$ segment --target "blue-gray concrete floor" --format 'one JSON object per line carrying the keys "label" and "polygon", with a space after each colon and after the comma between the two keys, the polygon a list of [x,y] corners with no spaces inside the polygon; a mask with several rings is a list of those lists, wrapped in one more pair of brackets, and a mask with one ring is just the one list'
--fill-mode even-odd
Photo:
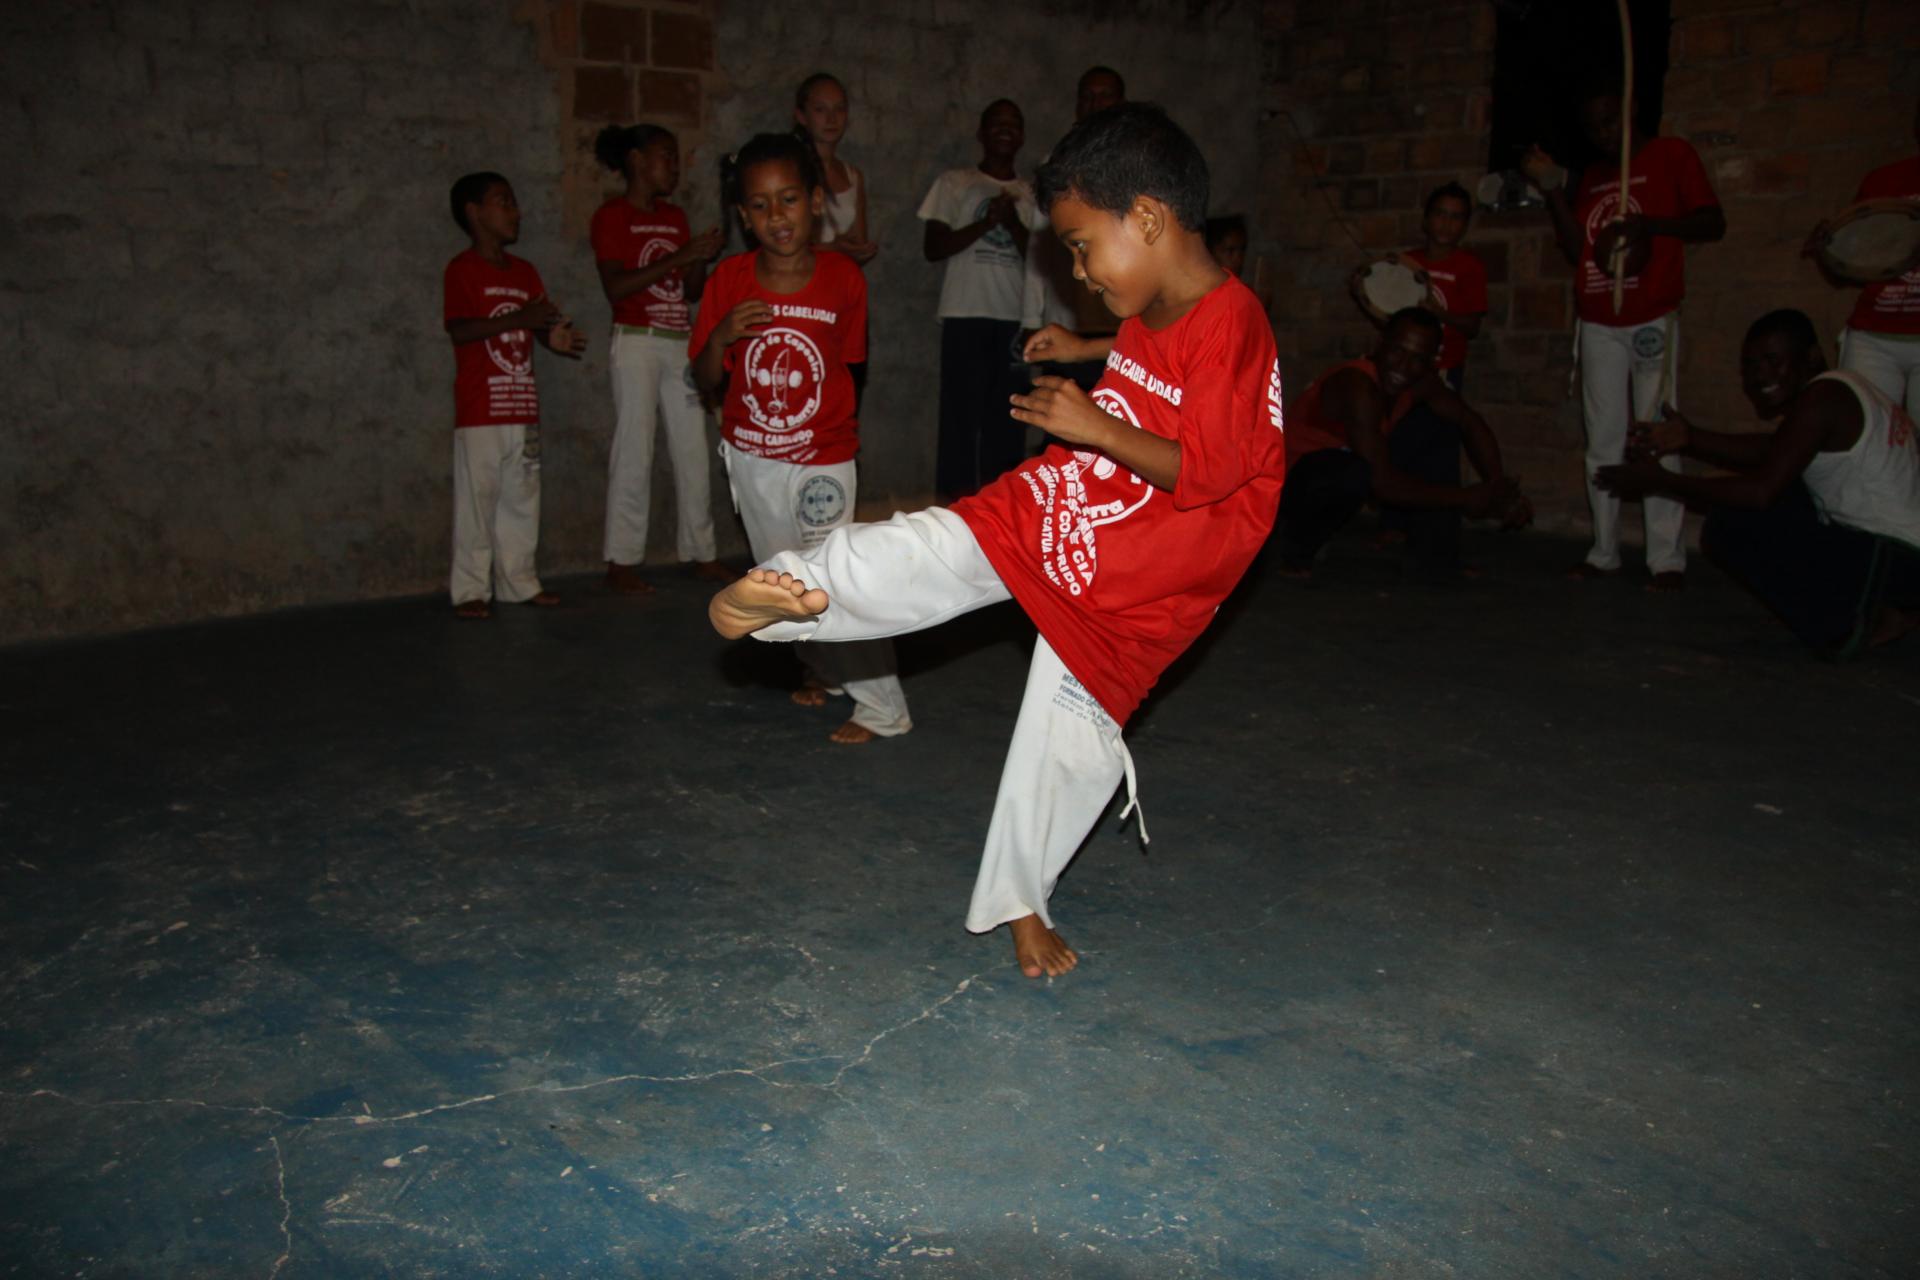
{"label": "blue-gray concrete floor", "polygon": [[709,634],[700,585],[668,574],[653,601],[615,600],[572,582],[570,607],[457,624],[438,602],[377,603],[0,654],[4,724],[0,929],[0,1274],[96,1276],[1810,1277],[1911,1275],[1916,1242],[1916,728],[1920,728],[1920,638],[1846,668],[1821,665],[1707,565],[1679,597],[1555,576],[1580,550],[1545,538],[1473,542],[1487,577],[1453,592],[1404,585],[1364,540],[1340,544],[1318,587],[1254,579],[1131,729],[1153,845],[1109,819],[1062,882],[1054,906],[1083,966],[1053,983],[1023,980],[1004,936],[968,936],[961,920],[1024,667],[1019,616],[998,610],[901,643],[917,730],[858,750],[827,743],[835,715],[790,706],[782,651]]}

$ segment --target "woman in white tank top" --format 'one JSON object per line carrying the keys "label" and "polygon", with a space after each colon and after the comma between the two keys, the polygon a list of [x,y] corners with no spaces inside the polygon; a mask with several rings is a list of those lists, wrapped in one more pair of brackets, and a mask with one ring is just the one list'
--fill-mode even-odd
{"label": "woman in white tank top", "polygon": [[877,253],[878,245],[869,238],[866,196],[862,174],[856,167],[837,156],[837,148],[848,126],[849,98],[839,79],[822,71],[804,79],[795,95],[795,131],[815,146],[826,182],[825,214],[817,224],[817,244],[830,245],[862,265]]}

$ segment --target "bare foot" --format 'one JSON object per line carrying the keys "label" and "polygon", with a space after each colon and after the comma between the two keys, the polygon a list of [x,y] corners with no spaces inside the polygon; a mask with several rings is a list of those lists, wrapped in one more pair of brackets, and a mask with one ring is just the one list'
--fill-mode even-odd
{"label": "bare foot", "polygon": [[634,596],[652,595],[656,589],[640,575],[636,566],[608,562],[605,584],[608,589],[616,594]]}
{"label": "bare foot", "polygon": [[710,621],[721,635],[730,639],[742,637],[779,621],[801,620],[819,615],[829,606],[824,590],[807,588],[805,583],[789,574],[756,568],[717,593],[709,603]]}
{"label": "bare foot", "polygon": [[538,607],[555,607],[561,604],[561,598],[553,592],[542,590],[523,603]]}
{"label": "bare foot", "polygon": [[692,563],[688,567],[688,571],[694,578],[726,585],[738,579],[743,575],[731,567],[717,560]]}
{"label": "bare foot", "polygon": [[1567,571],[1566,577],[1579,581],[1590,581],[1615,577],[1621,572],[1617,569],[1604,569],[1584,561]]}
{"label": "bare foot", "polygon": [[1685,589],[1685,571],[1664,571],[1652,574],[1646,588],[1650,592],[1677,592]]}
{"label": "bare foot", "polygon": [[837,728],[829,736],[831,741],[844,745],[859,745],[873,741],[877,735],[873,731],[850,720]]}
{"label": "bare foot", "polygon": [[791,692],[790,699],[794,705],[810,708],[817,708],[826,705],[828,695],[824,688],[813,684],[805,684]]}
{"label": "bare foot", "polygon": [[1074,968],[1078,960],[1077,955],[1056,932],[1043,924],[1037,915],[1031,914],[1010,922],[1008,926],[1013,937],[1017,960],[1023,973],[1030,978],[1059,976]]}
{"label": "bare foot", "polygon": [[454,606],[454,611],[457,617],[464,619],[472,619],[483,620],[491,616],[490,604],[485,600],[469,600]]}

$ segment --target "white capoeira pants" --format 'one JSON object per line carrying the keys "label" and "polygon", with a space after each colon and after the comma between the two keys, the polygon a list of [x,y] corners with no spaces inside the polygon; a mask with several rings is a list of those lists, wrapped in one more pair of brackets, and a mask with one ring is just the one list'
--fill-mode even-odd
{"label": "white capoeira pants", "polygon": [[[1586,438],[1586,485],[1593,522],[1593,544],[1586,562],[1608,572],[1620,568],[1619,536],[1620,499],[1596,486],[1595,473],[1602,467],[1622,463],[1631,420],[1656,421],[1662,404],[1679,408],[1672,370],[1677,369],[1679,328],[1677,312],[1635,326],[1609,326],[1582,320],[1578,326],[1578,351]],[[1685,571],[1684,504],[1668,498],[1647,495],[1643,502],[1647,565],[1652,573]],[[1680,470],[1678,457],[1662,459],[1667,470]]]}
{"label": "white capoeira pants", "polygon": [[[735,506],[742,519],[755,560],[765,565],[783,552],[809,552],[852,521],[857,483],[857,465],[853,460],[822,466],[806,466],[758,457],[723,443],[721,449]],[[891,640],[875,639],[826,647],[798,644],[797,657],[829,692],[844,692],[855,704],[850,720],[880,736],[896,736],[910,731],[912,724]]]}
{"label": "white capoeira pants", "polygon": [[505,602],[524,602],[542,591],[535,567],[540,515],[540,488],[538,432],[521,424],[455,428],[453,435],[453,547],[450,593],[455,606],[495,598]]}
{"label": "white capoeira pants", "polygon": [[706,416],[690,374],[685,340],[615,329],[610,358],[616,425],[610,454],[603,559],[615,564],[634,566],[645,559],[650,511],[651,477],[656,425],[664,419],[676,500],[676,548],[682,562],[707,562],[717,557],[712,509]]}
{"label": "white capoeira pants", "polygon": [[1920,413],[1920,335],[1890,335],[1846,328],[1840,334],[1840,368],[1862,375],[1894,403],[1903,406],[1910,416]]}
{"label": "white capoeira pants", "polygon": [[[982,933],[1031,913],[1052,928],[1047,902],[1060,875],[1103,813],[1123,778],[1136,799],[1132,763],[1117,725],[1041,638],[1036,645],[1021,706],[1001,778],[965,927]],[[907,634],[1010,597],[962,518],[943,508],[931,508],[878,523],[847,525],[809,552],[777,555],[765,564],[827,591],[829,606],[817,619],[777,623],[755,634],[764,641],[850,641]]]}

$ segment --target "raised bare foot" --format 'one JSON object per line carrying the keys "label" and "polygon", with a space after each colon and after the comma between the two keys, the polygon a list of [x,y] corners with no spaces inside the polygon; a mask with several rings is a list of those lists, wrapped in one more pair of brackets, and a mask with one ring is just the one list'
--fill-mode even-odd
{"label": "raised bare foot", "polygon": [[605,582],[607,589],[617,594],[633,596],[643,596],[653,594],[656,589],[640,575],[636,566],[618,564],[608,561]]}
{"label": "raised bare foot", "polygon": [[1684,571],[1675,570],[1652,573],[1646,589],[1652,592],[1675,592],[1684,590],[1686,581]]}
{"label": "raised bare foot", "polygon": [[717,560],[698,562],[690,562],[687,571],[696,579],[723,584],[731,583],[742,576],[737,570]]}
{"label": "raised bare foot", "polygon": [[793,690],[790,695],[791,702],[798,706],[810,708],[817,708],[825,705],[829,696],[825,689],[815,684],[804,684],[799,688]]}
{"label": "raised bare foot", "polygon": [[1056,932],[1045,925],[1036,914],[1031,914],[1010,922],[1008,926],[1013,937],[1017,960],[1023,973],[1031,978],[1060,976],[1077,966],[1077,955]]}
{"label": "raised bare foot", "polygon": [[742,637],[779,621],[800,620],[819,615],[828,607],[828,597],[822,589],[808,587],[790,574],[756,568],[718,592],[709,603],[710,621],[721,635],[730,639]]}
{"label": "raised bare foot", "polygon": [[523,603],[538,607],[555,607],[561,604],[561,598],[553,592],[542,590]]}
{"label": "raised bare foot", "polygon": [[873,741],[877,735],[871,730],[850,720],[837,728],[829,735],[830,741],[843,745],[859,745]]}
{"label": "raised bare foot", "polygon": [[454,611],[457,617],[464,619],[483,620],[491,616],[490,603],[485,600],[468,600],[454,606]]}

